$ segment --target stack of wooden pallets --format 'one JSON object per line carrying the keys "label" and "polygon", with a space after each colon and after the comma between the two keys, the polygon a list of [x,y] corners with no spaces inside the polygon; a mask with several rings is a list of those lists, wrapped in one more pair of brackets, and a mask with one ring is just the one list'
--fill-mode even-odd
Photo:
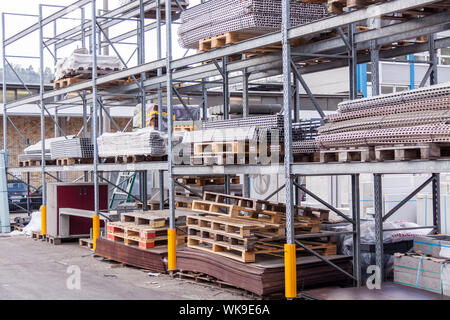
{"label": "stack of wooden pallets", "polygon": [[[122,213],[120,222],[110,222],[107,226],[107,238],[112,241],[119,242],[144,249],[162,248],[167,247],[168,234],[167,231],[169,227],[168,220],[169,215],[168,210],[163,210],[159,211],[136,212]],[[185,224],[185,218],[187,213],[178,209],[176,212],[176,223],[178,227],[183,228]],[[177,245],[185,245],[186,235],[182,230],[177,230]]]}
{"label": "stack of wooden pallets", "polygon": [[[188,229],[188,246],[197,249],[210,252],[244,262],[255,262],[255,254],[266,254],[281,255],[284,250],[283,246],[286,226],[285,204],[209,192],[205,192],[202,200],[194,200],[192,204],[192,210],[201,214],[197,216],[188,216],[186,222]],[[294,228],[296,234],[311,233],[316,233],[320,232],[322,221],[327,218],[328,211],[323,209],[316,209],[308,207],[297,207],[304,214],[295,216]],[[336,254],[336,245],[332,243],[326,243],[309,241],[305,243],[313,250],[319,251],[326,255]]]}
{"label": "stack of wooden pallets", "polygon": [[[182,184],[191,188],[193,187],[204,188],[209,188],[209,186],[223,186],[225,182],[225,178],[222,174],[222,176],[188,176],[180,177],[179,179]],[[184,193],[176,192],[175,203],[176,208],[182,208],[191,209],[193,200],[198,200],[202,198],[200,198],[185,192]],[[240,178],[237,176],[230,176],[230,182],[232,185],[236,185],[240,184]],[[200,192],[203,193],[203,191]]]}

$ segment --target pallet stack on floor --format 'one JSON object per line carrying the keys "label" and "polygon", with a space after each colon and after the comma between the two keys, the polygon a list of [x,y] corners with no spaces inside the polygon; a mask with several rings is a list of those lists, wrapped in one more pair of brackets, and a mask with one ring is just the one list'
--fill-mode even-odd
{"label": "pallet stack on floor", "polygon": [[[107,226],[107,239],[116,242],[122,243],[129,246],[137,247],[143,249],[166,248],[168,238],[167,231],[169,227],[169,214],[167,209],[160,211],[133,212],[125,213],[121,213],[121,222],[110,222]],[[179,210],[176,211],[176,225],[181,228],[184,228],[187,213]],[[177,245],[185,245],[186,235],[182,230],[177,230]]]}
{"label": "pallet stack on floor", "polygon": [[[255,256],[260,254],[283,255],[284,249],[286,223],[285,204],[247,198],[216,193],[206,192],[202,200],[193,200],[192,210],[199,214],[195,216],[188,216],[186,222],[188,229],[188,247],[213,253],[246,263],[255,261]],[[320,232],[322,221],[327,220],[328,211],[323,209],[316,209],[308,207],[298,207],[297,210],[303,211],[303,215],[296,215],[294,226],[295,234],[314,233]],[[325,255],[336,255],[336,244],[328,242],[304,241],[310,249],[320,252]],[[299,251],[305,250],[299,247]]]}

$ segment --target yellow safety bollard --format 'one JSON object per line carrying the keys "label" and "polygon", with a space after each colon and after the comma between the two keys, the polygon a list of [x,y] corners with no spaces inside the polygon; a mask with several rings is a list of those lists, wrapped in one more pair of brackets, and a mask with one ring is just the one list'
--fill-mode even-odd
{"label": "yellow safety bollard", "polygon": [[96,247],[96,241],[98,237],[99,239],[100,233],[100,217],[97,215],[96,214],[93,218],[93,248],[95,251]]}
{"label": "yellow safety bollard", "polygon": [[40,207],[41,213],[41,235],[43,235],[43,236],[47,234],[47,226],[46,207],[47,206],[43,205]]}
{"label": "yellow safety bollard", "polygon": [[284,244],[285,266],[285,298],[297,298],[297,287],[296,264],[296,244]]}
{"label": "yellow safety bollard", "polygon": [[176,246],[177,242],[176,233],[176,229],[168,229],[168,271],[175,271],[176,269]]}

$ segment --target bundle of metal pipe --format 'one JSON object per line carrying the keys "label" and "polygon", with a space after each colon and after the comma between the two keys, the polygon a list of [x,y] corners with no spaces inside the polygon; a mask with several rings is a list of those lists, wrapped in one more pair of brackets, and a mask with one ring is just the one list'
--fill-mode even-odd
{"label": "bundle of metal pipe", "polygon": [[[282,21],[281,8],[281,0],[212,0],[187,9],[181,15],[181,24],[178,30],[179,40],[180,45],[185,48],[198,48],[198,44],[199,40],[229,32],[234,32],[236,31],[258,35],[279,30],[280,30]],[[321,5],[303,3],[299,1],[291,0],[291,12],[290,17],[292,26],[296,26],[308,23],[322,18],[327,14],[327,10]]]}
{"label": "bundle of metal pipe", "polygon": [[93,145],[90,138],[73,138],[71,139],[64,139],[52,142],[50,145],[50,149],[51,159],[72,158],[93,158]]}

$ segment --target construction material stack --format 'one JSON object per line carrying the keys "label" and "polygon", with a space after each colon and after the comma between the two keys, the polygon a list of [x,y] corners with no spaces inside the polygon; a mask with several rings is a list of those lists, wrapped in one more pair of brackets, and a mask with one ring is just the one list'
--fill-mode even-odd
{"label": "construction material stack", "polygon": [[398,284],[409,286],[433,292],[447,296],[450,296],[450,267],[447,266],[450,262],[450,237],[443,235],[431,235],[427,236],[416,236],[414,239],[414,244],[412,252],[404,254],[399,253],[395,254],[394,271],[394,282]]}
{"label": "construction material stack", "polygon": [[[108,222],[107,229],[107,239],[116,242],[122,243],[129,246],[137,247],[143,249],[167,248],[167,240],[168,238],[167,231],[169,227],[169,214],[168,210],[159,210],[157,211],[141,211],[121,213],[121,222]],[[181,210],[176,210],[176,226],[181,228],[185,226],[186,216],[189,212]],[[185,244],[186,234],[181,230],[177,230],[177,245],[181,245]]]}
{"label": "construction material stack", "polygon": [[[285,213],[286,209],[285,204],[217,193],[205,192],[203,200],[194,200],[191,209],[199,215],[188,216],[186,222],[188,229],[188,247],[209,252],[243,262],[255,262],[256,255],[266,254],[275,255],[282,255],[284,250],[283,245],[285,241],[286,217]],[[307,207],[295,207],[303,214],[295,216],[295,234],[320,233],[322,222],[328,218],[329,210]],[[303,242],[312,250],[318,251],[326,255],[336,255],[336,245],[330,242],[325,233],[326,242],[314,241],[307,241]],[[300,252],[305,250],[299,247]]]}
{"label": "construction material stack", "polygon": [[[57,89],[69,86],[92,78],[93,60],[92,55],[84,48],[73,50],[73,52],[70,56],[57,60],[54,84],[54,88]],[[97,75],[105,75],[123,69],[123,65],[119,58],[112,56],[97,55]],[[124,81],[116,80],[116,81],[108,84],[108,86],[114,86],[125,83]]]}
{"label": "construction material stack", "polygon": [[60,139],[56,141],[51,142],[50,147],[51,159],[57,161],[56,164],[59,165],[68,165],[78,163],[88,163],[92,162],[93,156],[93,145],[90,138],[80,138],[74,137],[72,138]]}
{"label": "construction material stack", "polygon": [[321,149],[321,162],[337,161],[341,162],[356,161],[412,160],[416,159],[431,160],[450,155],[449,151],[450,141],[450,117],[448,113],[450,106],[450,82],[424,88],[339,103],[338,114],[329,116],[328,123],[321,127],[316,142]]}
{"label": "construction material stack", "polygon": [[[281,8],[281,0],[212,0],[183,11],[180,18],[181,24],[178,30],[179,40],[180,45],[185,48],[198,48],[201,50],[217,47],[217,43],[229,44],[263,34],[280,30],[282,21]],[[314,4],[306,4],[299,1],[290,1],[291,7],[291,26],[297,26],[323,18],[326,14],[326,10],[323,6]]]}

